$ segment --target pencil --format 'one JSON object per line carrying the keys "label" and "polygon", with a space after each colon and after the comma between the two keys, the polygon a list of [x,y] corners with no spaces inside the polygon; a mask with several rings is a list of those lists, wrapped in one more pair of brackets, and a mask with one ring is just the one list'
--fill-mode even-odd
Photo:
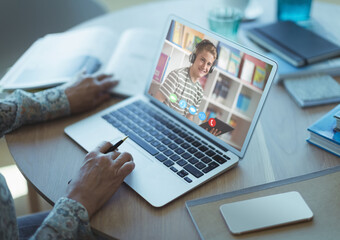
{"label": "pencil", "polygon": [[[106,152],[107,153],[115,151],[128,137],[127,135],[126,137],[119,141],[108,149]],[[72,179],[68,181],[68,184],[71,184],[69,183],[73,180]]]}
{"label": "pencil", "polygon": [[115,151],[128,137],[127,135],[125,138],[119,141],[108,149],[106,152],[107,153]]}

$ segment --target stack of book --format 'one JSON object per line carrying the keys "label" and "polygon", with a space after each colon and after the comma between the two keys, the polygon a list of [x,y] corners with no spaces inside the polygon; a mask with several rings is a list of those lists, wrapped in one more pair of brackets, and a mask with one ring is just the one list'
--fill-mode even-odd
{"label": "stack of book", "polygon": [[334,57],[340,56],[340,46],[329,41],[321,36],[290,21],[281,21],[263,26],[253,28],[248,30],[248,37],[259,44],[282,58],[291,64],[298,67],[322,61]]}
{"label": "stack of book", "polygon": [[[331,80],[330,77],[317,79],[320,74],[325,75],[337,76],[340,72],[340,45],[334,39],[334,37],[330,38],[329,34],[325,28],[316,22],[311,21],[308,25],[304,26],[290,21],[281,21],[265,25],[252,27],[246,29],[247,37],[257,44],[270,51],[272,53],[266,53],[267,57],[274,59],[279,64],[279,70],[276,79],[277,83],[284,81],[285,87],[300,107],[311,106],[340,101],[332,95],[340,96],[336,89],[331,87],[331,85],[336,85],[336,82]],[[307,94],[312,91],[318,94]],[[319,89],[327,89],[323,92]],[[327,84],[323,83],[327,80]]]}
{"label": "stack of book", "polygon": [[340,130],[339,132],[340,126],[340,104],[333,109],[312,125],[307,129],[310,133],[310,138],[307,139],[307,143],[308,142],[333,154],[340,157]]}

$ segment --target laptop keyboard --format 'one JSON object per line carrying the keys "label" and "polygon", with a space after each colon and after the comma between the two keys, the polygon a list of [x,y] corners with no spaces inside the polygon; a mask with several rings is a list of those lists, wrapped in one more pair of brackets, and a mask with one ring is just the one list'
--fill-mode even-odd
{"label": "laptop keyboard", "polygon": [[222,164],[226,163],[230,158],[224,154],[197,137],[194,136],[164,115],[155,110],[150,106],[141,101],[137,101],[113,111],[101,117],[107,121],[127,136],[168,168],[190,184],[195,178],[199,178]]}

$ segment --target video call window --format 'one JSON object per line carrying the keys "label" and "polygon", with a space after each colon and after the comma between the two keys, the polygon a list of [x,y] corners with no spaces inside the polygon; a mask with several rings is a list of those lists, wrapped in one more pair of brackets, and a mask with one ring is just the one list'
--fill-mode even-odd
{"label": "video call window", "polygon": [[[269,76],[272,66],[254,57],[216,40],[176,21],[172,21],[149,89],[149,94],[156,98],[176,111],[202,127],[220,139],[238,150],[242,147]],[[202,73],[203,66],[208,66],[211,61],[215,59],[208,49],[201,54],[196,53],[196,46],[203,41],[212,43],[217,53],[217,60],[213,61],[214,66],[211,72],[202,76],[195,82],[195,72]],[[196,58],[192,60],[193,52]],[[196,70],[190,69],[196,67]]]}

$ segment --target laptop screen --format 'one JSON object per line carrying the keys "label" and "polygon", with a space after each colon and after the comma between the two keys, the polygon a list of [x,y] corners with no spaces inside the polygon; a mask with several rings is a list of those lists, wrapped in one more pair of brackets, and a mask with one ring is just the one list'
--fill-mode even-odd
{"label": "laptop screen", "polygon": [[239,155],[243,155],[263,104],[264,99],[275,73],[276,67],[275,63],[264,57],[225,39],[182,20],[175,19],[171,21],[154,73],[152,81],[149,86],[148,93],[166,106],[211,134],[212,138],[221,143],[234,149]]}

